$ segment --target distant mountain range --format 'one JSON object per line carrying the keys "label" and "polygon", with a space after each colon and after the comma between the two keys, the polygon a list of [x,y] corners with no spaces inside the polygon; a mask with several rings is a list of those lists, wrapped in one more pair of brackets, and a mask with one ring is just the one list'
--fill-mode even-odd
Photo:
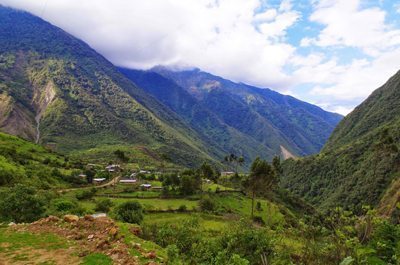
{"label": "distant mountain range", "polygon": [[274,155],[301,156],[315,153],[319,151],[342,116],[327,112],[315,106],[265,88],[259,88],[240,83],[236,83],[202,71],[198,69],[186,71],[174,71],[164,67],[156,67],[147,71],[121,69],[119,70],[140,87],[166,105],[189,124],[210,143],[227,153],[232,152],[242,155],[247,159],[252,159],[259,154],[271,159]]}
{"label": "distant mountain range", "polygon": [[381,87],[372,93],[372,95],[341,121],[324,147],[320,154],[295,161],[286,161],[283,182],[283,186],[325,210],[338,206],[353,210],[360,213],[363,205],[377,206],[383,214],[392,215],[398,208],[397,204],[400,200],[400,151],[400,71]]}
{"label": "distant mountain range", "polygon": [[327,112],[320,108],[273,91],[236,83],[198,70],[177,72],[160,67],[147,71],[118,69],[86,44],[60,29],[28,13],[0,6],[0,130],[46,145],[50,145],[60,152],[93,154],[112,147],[136,150],[160,161],[167,160],[183,166],[198,165],[205,160],[218,164],[228,152],[243,155],[248,163],[257,156],[270,157],[281,154],[300,156],[318,152],[342,116]]}

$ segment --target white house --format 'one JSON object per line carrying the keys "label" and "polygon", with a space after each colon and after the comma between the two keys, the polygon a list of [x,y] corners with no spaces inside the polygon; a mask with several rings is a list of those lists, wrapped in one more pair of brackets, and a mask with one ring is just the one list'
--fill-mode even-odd
{"label": "white house", "polygon": [[137,183],[137,180],[135,179],[122,179],[118,182],[128,184],[132,184]]}
{"label": "white house", "polygon": [[104,168],[109,172],[115,172],[120,169],[120,165],[112,164],[113,165],[109,165]]}
{"label": "white house", "polygon": [[94,178],[93,181],[95,183],[100,183],[105,181],[107,179],[105,178]]}

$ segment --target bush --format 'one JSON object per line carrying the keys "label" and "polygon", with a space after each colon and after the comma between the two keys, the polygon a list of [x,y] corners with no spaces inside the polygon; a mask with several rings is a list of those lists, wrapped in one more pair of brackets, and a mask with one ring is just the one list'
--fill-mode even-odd
{"label": "bush", "polygon": [[201,200],[200,199],[199,204],[201,211],[208,212],[213,212],[215,210],[216,206],[215,202],[212,200],[210,196],[203,196]]}
{"label": "bush", "polygon": [[168,259],[168,264],[173,264],[178,260],[179,254],[179,250],[176,245],[172,244],[173,245],[168,245],[166,248]]}
{"label": "bush", "polygon": [[42,217],[45,211],[45,203],[43,199],[39,196],[34,188],[19,184],[14,187],[9,189],[5,192],[0,195],[0,219],[7,221],[13,221],[18,223],[25,222],[31,222],[36,220]]}
{"label": "bush", "polygon": [[259,224],[264,225],[265,223],[261,216],[254,216],[253,219],[254,222]]}
{"label": "bush", "polygon": [[262,212],[262,209],[261,202],[259,201],[257,201],[256,206],[256,210],[260,212],[261,210]]}
{"label": "bush", "polygon": [[58,216],[66,214],[76,214],[80,215],[84,214],[85,210],[80,206],[78,202],[74,200],[70,200],[62,198],[57,198],[59,199],[55,199],[50,202],[49,214],[54,215],[58,215]]}
{"label": "bush", "polygon": [[113,202],[109,199],[105,198],[106,199],[101,199],[96,201],[95,211],[99,212],[103,212],[107,213],[109,212],[111,207],[113,206]]}
{"label": "bush", "polygon": [[133,201],[131,202],[127,202],[123,203],[118,206],[117,207],[115,211],[116,217],[118,220],[129,223],[134,223],[139,224],[142,222],[143,218],[143,210],[142,206],[139,202]]}
{"label": "bush", "polygon": [[75,195],[78,200],[87,200],[92,199],[96,192],[96,190],[97,189],[93,188],[89,190],[84,190],[80,192],[79,192]]}
{"label": "bush", "polygon": [[187,209],[186,205],[180,205],[178,209],[178,212],[186,212],[187,210]]}

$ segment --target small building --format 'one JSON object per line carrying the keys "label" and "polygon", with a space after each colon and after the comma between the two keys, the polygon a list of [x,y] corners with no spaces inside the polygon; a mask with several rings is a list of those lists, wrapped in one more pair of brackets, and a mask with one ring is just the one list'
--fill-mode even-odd
{"label": "small building", "polygon": [[120,165],[111,164],[113,165],[109,165],[105,167],[106,170],[111,173],[116,172],[120,170]]}
{"label": "small building", "polygon": [[145,183],[146,184],[141,184],[140,187],[145,189],[149,189],[153,186],[151,184]]}
{"label": "small building", "polygon": [[136,173],[132,173],[130,176],[130,178],[135,178],[136,177],[138,173],[134,172]]}
{"label": "small building", "polygon": [[98,184],[103,182],[107,179],[105,178],[94,178],[93,181],[95,184]]}
{"label": "small building", "polygon": [[223,171],[222,173],[221,171],[221,176],[231,176],[235,174],[235,172],[229,171]]}
{"label": "small building", "polygon": [[149,174],[152,172],[144,170],[140,170],[139,173],[144,174]]}
{"label": "small building", "polygon": [[123,184],[133,184],[137,183],[137,179],[121,179],[119,182]]}
{"label": "small building", "polygon": [[78,176],[79,178],[84,180],[85,179],[87,178],[87,175],[82,173],[83,174],[81,174]]}

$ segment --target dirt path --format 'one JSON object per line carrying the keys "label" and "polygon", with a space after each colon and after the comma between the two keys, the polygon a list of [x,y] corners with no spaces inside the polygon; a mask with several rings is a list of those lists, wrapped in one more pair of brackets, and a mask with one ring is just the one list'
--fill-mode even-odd
{"label": "dirt path", "polygon": [[76,188],[71,188],[58,190],[58,192],[63,193],[61,192],[66,192],[85,189],[97,188],[95,189],[111,186],[118,183],[121,178],[121,176],[116,176],[116,177],[110,180],[110,181],[103,184],[91,186],[88,186]]}

